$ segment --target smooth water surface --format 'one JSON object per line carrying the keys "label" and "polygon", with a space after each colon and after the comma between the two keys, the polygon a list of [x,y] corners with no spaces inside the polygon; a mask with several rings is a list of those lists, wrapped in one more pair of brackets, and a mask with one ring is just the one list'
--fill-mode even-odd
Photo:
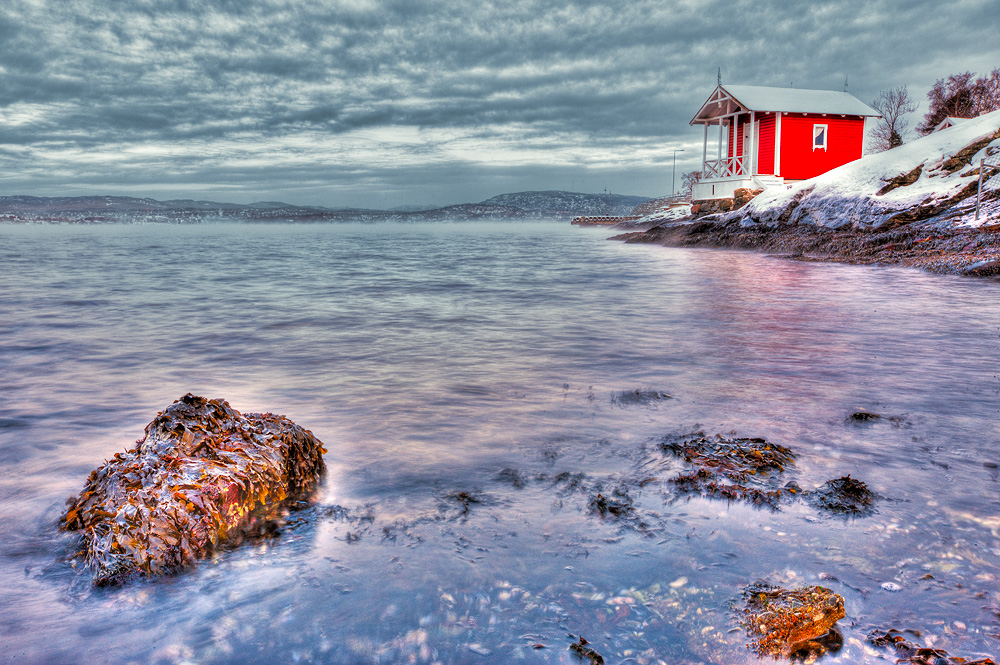
{"label": "smooth water surface", "polygon": [[[871,629],[918,629],[922,641],[967,658],[1000,654],[1000,283],[899,270],[796,262],[749,253],[629,245],[605,240],[606,232],[553,223],[0,227],[0,661],[15,663],[551,663],[579,662],[567,647],[580,634],[610,663],[753,663],[737,611],[747,583],[824,584],[845,597],[844,646],[821,663],[893,662],[888,653],[865,644]],[[79,492],[91,470],[136,440],[155,413],[188,392],[226,399],[240,411],[274,411],[312,430],[327,446],[328,476],[313,508],[292,514],[278,538],[225,551],[181,575],[116,590],[92,590],[87,575],[66,563],[75,539],[55,528],[67,498]],[[883,496],[873,516],[849,519],[828,515],[805,501],[785,501],[778,512],[678,493],[669,478],[692,469],[659,449],[664,437],[696,431],[762,437],[794,450],[797,463],[783,475],[806,490],[850,473]],[[617,489],[636,502],[628,518],[602,517],[588,506],[598,493]],[[846,418],[861,409],[884,417],[855,425]]]}

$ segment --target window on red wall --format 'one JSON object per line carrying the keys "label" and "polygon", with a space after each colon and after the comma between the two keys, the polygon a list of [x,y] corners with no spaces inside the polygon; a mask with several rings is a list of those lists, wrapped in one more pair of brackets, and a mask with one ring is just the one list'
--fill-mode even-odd
{"label": "window on red wall", "polygon": [[821,149],[826,151],[828,146],[828,125],[824,124],[813,124],[813,140],[812,149],[814,150]]}

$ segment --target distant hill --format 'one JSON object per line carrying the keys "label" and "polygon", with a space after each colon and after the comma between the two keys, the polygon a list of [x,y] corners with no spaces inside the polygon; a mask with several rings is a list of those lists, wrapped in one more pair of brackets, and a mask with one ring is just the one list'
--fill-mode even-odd
{"label": "distant hill", "polygon": [[501,205],[519,208],[527,212],[550,214],[556,216],[598,215],[626,215],[636,206],[649,200],[651,197],[631,196],[612,194],[591,194],[561,191],[532,191],[504,194],[483,201],[480,205]]}
{"label": "distant hill", "polygon": [[500,195],[478,203],[469,203],[436,208],[421,206],[405,206],[390,210],[346,208],[334,209],[316,206],[300,206],[279,202],[261,202],[242,204],[189,200],[158,201],[154,199],[113,196],[57,197],[8,196],[0,198],[0,221],[12,222],[115,223],[158,222],[198,222],[218,220],[281,221],[456,221],[492,219],[547,219],[568,220],[577,215],[626,214],[649,197],[578,193],[559,191],[535,191]]}

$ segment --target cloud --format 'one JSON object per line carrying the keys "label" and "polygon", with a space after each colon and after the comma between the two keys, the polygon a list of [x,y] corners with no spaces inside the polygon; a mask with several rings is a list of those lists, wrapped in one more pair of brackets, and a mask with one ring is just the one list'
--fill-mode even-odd
{"label": "cloud", "polygon": [[[683,169],[696,169],[701,140],[687,122],[714,85],[717,67],[728,82],[838,89],[849,76],[852,92],[869,100],[881,89],[904,83],[919,97],[937,78],[968,69],[984,72],[998,65],[991,0],[963,0],[945,5],[919,0],[903,8],[888,0],[838,0],[816,4],[711,0],[699,1],[496,0],[473,3],[456,0],[204,0],[7,0],[0,16],[0,186],[9,194],[67,191],[178,188],[189,182],[192,192],[217,182],[220,190],[245,201],[260,191],[302,193],[301,182],[318,182],[306,202],[333,205],[396,192],[407,177],[445,203],[468,200],[469,182],[511,182],[510,167],[552,179],[537,188],[564,187],[563,182],[632,183],[633,193],[660,194],[670,175],[662,170],[674,148],[685,147]],[[427,182],[426,173],[439,173],[441,181]]]}

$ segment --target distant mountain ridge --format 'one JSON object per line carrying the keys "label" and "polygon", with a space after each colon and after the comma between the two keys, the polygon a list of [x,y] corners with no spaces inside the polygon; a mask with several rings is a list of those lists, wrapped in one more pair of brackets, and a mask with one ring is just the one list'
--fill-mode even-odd
{"label": "distant mountain ridge", "polygon": [[479,205],[502,205],[520,208],[527,211],[574,215],[583,215],[609,214],[613,215],[626,214],[638,205],[650,200],[650,197],[632,196],[613,194],[587,194],[553,190],[547,191],[532,191],[498,195],[484,201]]}
{"label": "distant mountain ridge", "polygon": [[244,204],[182,199],[162,201],[156,199],[114,196],[55,197],[13,196],[0,197],[0,222],[68,222],[72,223],[131,222],[188,222],[211,221],[220,219],[254,221],[460,221],[486,219],[548,219],[567,220],[579,215],[611,214],[616,215],[624,214],[651,198],[610,194],[589,194],[552,190],[502,194],[478,203],[470,203],[434,208],[423,206],[402,206],[389,210],[346,208],[335,209],[318,206],[300,206],[280,202],[266,201]]}

